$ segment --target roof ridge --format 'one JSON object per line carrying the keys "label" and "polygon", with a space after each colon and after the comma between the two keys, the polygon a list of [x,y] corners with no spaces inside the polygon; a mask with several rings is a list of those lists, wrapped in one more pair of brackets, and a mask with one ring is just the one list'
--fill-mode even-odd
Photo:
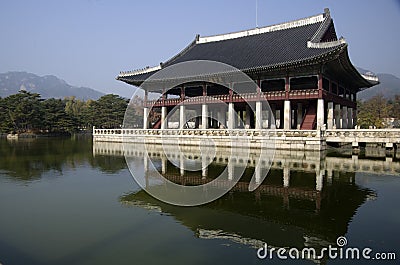
{"label": "roof ridge", "polygon": [[330,17],[329,13],[329,9],[324,9],[324,13],[304,18],[267,26],[259,28],[255,28],[241,31],[234,32],[214,35],[202,37],[196,37],[196,44],[199,44],[219,41],[232,39],[254,35],[271,32],[289,29],[317,23],[322,22],[328,17]]}
{"label": "roof ridge", "polygon": [[332,17],[331,19],[329,12],[325,17],[324,21],[323,21],[318,29],[313,36],[310,41],[313,42],[320,42],[323,36],[329,27],[332,21]]}

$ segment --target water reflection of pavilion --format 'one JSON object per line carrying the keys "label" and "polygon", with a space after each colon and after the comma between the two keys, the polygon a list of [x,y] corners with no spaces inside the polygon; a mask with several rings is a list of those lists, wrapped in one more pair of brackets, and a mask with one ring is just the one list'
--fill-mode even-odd
{"label": "water reflection of pavilion", "polygon": [[[399,153],[394,157],[385,157],[385,149],[373,148],[364,150],[366,154],[362,155],[342,154],[330,154],[325,151],[321,152],[309,151],[300,151],[274,150],[274,160],[264,159],[258,160],[260,150],[252,150],[248,159],[241,159],[240,156],[232,158],[237,165],[255,167],[257,162],[264,164],[271,163],[271,168],[284,170],[286,169],[317,173],[319,170],[323,170],[328,182],[339,172],[353,173],[358,172],[391,175],[400,175],[400,168]],[[198,148],[191,146],[181,146],[177,148],[173,146],[164,146],[147,144],[146,146],[138,144],[127,144],[108,142],[93,142],[93,155],[100,155],[122,156],[125,154],[128,156],[143,157],[145,151],[151,159],[162,158],[160,160],[164,173],[167,160],[163,150],[165,150],[169,159],[180,159],[181,150],[185,156],[194,158],[193,153],[199,152]],[[230,148],[218,148],[213,159],[213,164],[226,164],[229,158]]]}
{"label": "water reflection of pavilion", "polygon": [[[358,208],[367,200],[376,196],[372,191],[358,186],[355,182],[355,169],[363,166],[364,160],[340,157],[327,157],[325,153],[317,152],[291,152],[277,151],[273,158],[268,157],[257,161],[258,153],[252,153],[245,159],[236,154],[235,161],[227,171],[231,174],[245,166],[244,174],[233,190],[218,200],[199,207],[180,207],[167,204],[154,199],[143,190],[120,197],[122,204],[132,205],[168,213],[181,223],[191,229],[199,238],[220,238],[259,248],[265,241],[269,246],[284,247],[301,247],[311,246],[320,248],[334,242],[338,236],[346,234],[348,225]],[[217,149],[214,156],[198,155],[194,147],[166,148],[156,145],[139,146],[135,144],[122,145],[114,143],[94,143],[94,155],[126,155],[142,164],[147,177],[151,180],[154,176],[149,168],[150,160],[161,175],[172,182],[188,185],[200,185],[214,180],[227,165],[229,154],[226,150]],[[209,165],[198,171],[187,171],[180,169],[183,157]],[[254,192],[247,192],[250,178],[267,173],[267,177]],[[227,185],[229,178],[217,181],[216,185]],[[398,168],[394,167],[392,172],[397,172]],[[375,163],[388,163],[383,160]],[[270,165],[271,169],[266,173]]]}

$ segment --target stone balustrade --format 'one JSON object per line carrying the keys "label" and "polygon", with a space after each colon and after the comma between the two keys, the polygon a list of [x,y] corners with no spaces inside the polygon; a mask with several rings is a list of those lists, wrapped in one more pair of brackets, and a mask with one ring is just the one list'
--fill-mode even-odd
{"label": "stone balustrade", "polygon": [[97,129],[93,128],[93,135],[94,141],[125,142],[145,142],[159,144],[169,144],[196,145],[209,143],[218,146],[234,146],[241,147],[250,146],[254,148],[269,148],[295,150],[322,150],[326,149],[326,142],[339,143],[351,143],[353,147],[357,147],[359,143],[379,143],[386,144],[386,148],[392,148],[400,144],[400,129],[348,129],[326,130],[293,130],[271,129],[168,129],[164,130],[154,129]]}
{"label": "stone balustrade", "polygon": [[179,145],[192,145],[196,146],[203,145],[213,145],[221,147],[227,147],[227,146],[275,149],[302,150],[325,150],[324,131],[316,130],[292,130],[270,129],[175,129],[168,129],[164,130],[152,129],[93,129],[93,137],[94,141],[124,142],[141,142],[157,144]]}
{"label": "stone balustrade", "polygon": [[400,129],[336,129],[338,130],[332,129],[334,130],[326,130],[325,134],[327,142],[349,143],[353,143],[358,145],[358,143],[383,143],[396,144],[400,143]]}
{"label": "stone balustrade", "polygon": [[298,138],[306,137],[317,138],[324,137],[324,131],[316,130],[293,130],[271,129],[272,130],[265,129],[261,130],[257,129],[167,129],[163,130],[157,129],[95,129],[93,131],[93,136],[103,136],[114,135],[122,137],[137,136],[174,136],[178,137],[183,136],[195,136],[238,137],[278,137],[282,138],[293,137],[300,137]]}

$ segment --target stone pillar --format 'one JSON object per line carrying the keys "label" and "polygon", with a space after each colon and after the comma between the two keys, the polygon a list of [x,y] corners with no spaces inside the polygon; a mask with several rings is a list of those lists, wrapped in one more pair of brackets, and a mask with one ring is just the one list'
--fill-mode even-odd
{"label": "stone pillar", "polygon": [[218,109],[217,112],[217,120],[218,128],[221,128],[222,120],[222,113],[221,109]]}
{"label": "stone pillar", "polygon": [[275,104],[271,104],[270,106],[271,110],[270,114],[271,116],[270,122],[269,123],[269,127],[272,129],[276,129],[276,108]]}
{"label": "stone pillar", "polygon": [[303,119],[303,114],[302,103],[297,103],[297,129],[300,129]]}
{"label": "stone pillar", "polygon": [[264,128],[270,128],[271,120],[271,114],[269,109],[267,108],[266,112],[265,113],[266,117],[265,115],[266,121],[266,127]]}
{"label": "stone pillar", "polygon": [[250,129],[251,125],[251,115],[253,115],[251,108],[249,105],[246,105],[246,114],[245,127],[246,129]]}
{"label": "stone pillar", "polygon": [[290,100],[285,100],[284,103],[284,129],[287,130],[291,129],[291,111]]}
{"label": "stone pillar", "polygon": [[349,107],[348,110],[348,127],[349,129],[353,129],[354,128],[353,125],[353,109]]}
{"label": "stone pillar", "polygon": [[255,129],[261,129],[262,127],[262,103],[261,101],[257,101],[256,104],[256,114],[255,125]]}
{"label": "stone pillar", "polygon": [[149,127],[148,114],[149,116],[149,108],[145,107],[144,106],[144,110],[143,114],[144,112],[143,123],[143,129],[148,129]]}
{"label": "stone pillar", "polygon": [[180,105],[180,119],[179,128],[182,129],[183,129],[186,122],[186,118],[185,107],[184,105]]}
{"label": "stone pillar", "polygon": [[167,114],[167,107],[162,107],[161,110],[161,129],[166,129],[168,127]]}
{"label": "stone pillar", "polygon": [[208,117],[209,115],[208,120],[208,128],[213,128],[213,111],[211,110],[208,111]]}
{"label": "stone pillar", "polygon": [[336,129],[340,129],[341,127],[341,109],[340,104],[336,104],[335,107],[335,112],[334,110],[335,117],[335,121]]}
{"label": "stone pillar", "polygon": [[219,111],[220,117],[218,117],[220,124],[220,128],[223,127],[221,128],[226,128],[227,124],[226,123],[226,110],[224,106],[222,106]]}
{"label": "stone pillar", "polygon": [[353,128],[356,128],[357,126],[357,111],[355,108],[355,111],[353,113]]}
{"label": "stone pillar", "polygon": [[287,188],[288,186],[289,188],[290,176],[290,167],[285,165],[284,164],[283,173],[283,186]]}
{"label": "stone pillar", "polygon": [[202,107],[202,129],[208,129],[208,106],[207,104],[203,104]]}
{"label": "stone pillar", "polygon": [[334,109],[333,102],[328,102],[328,106],[327,119],[327,129],[333,129],[334,119]]}
{"label": "stone pillar", "polygon": [[318,99],[317,102],[317,129],[321,129],[324,124],[324,99]]}
{"label": "stone pillar", "polygon": [[347,129],[348,122],[347,111],[347,106],[343,106],[342,109],[342,113],[341,128],[343,129]]}
{"label": "stone pillar", "polygon": [[275,128],[279,129],[281,124],[281,112],[280,110],[276,110],[275,121]]}
{"label": "stone pillar", "polygon": [[234,105],[231,101],[231,103],[229,103],[228,108],[228,129],[235,129],[235,118]]}

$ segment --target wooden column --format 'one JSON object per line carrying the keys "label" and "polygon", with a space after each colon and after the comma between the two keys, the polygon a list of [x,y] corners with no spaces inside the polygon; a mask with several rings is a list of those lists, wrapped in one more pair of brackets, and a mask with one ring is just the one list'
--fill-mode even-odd
{"label": "wooden column", "polygon": [[233,83],[229,83],[229,102],[232,102],[233,98],[233,89],[232,91],[233,88],[234,83],[233,85]]}
{"label": "wooden column", "polygon": [[180,94],[181,101],[185,100],[185,88],[183,85],[181,88],[181,96]]}
{"label": "wooden column", "polygon": [[162,102],[163,107],[165,104],[166,96],[166,92],[164,87],[162,90],[162,98],[161,96]]}
{"label": "wooden column", "polygon": [[288,100],[289,100],[290,83],[290,79],[289,76],[286,76],[285,79],[285,99]]}
{"label": "wooden column", "polygon": [[318,74],[318,98],[322,99],[323,93],[323,79],[322,74]]}

